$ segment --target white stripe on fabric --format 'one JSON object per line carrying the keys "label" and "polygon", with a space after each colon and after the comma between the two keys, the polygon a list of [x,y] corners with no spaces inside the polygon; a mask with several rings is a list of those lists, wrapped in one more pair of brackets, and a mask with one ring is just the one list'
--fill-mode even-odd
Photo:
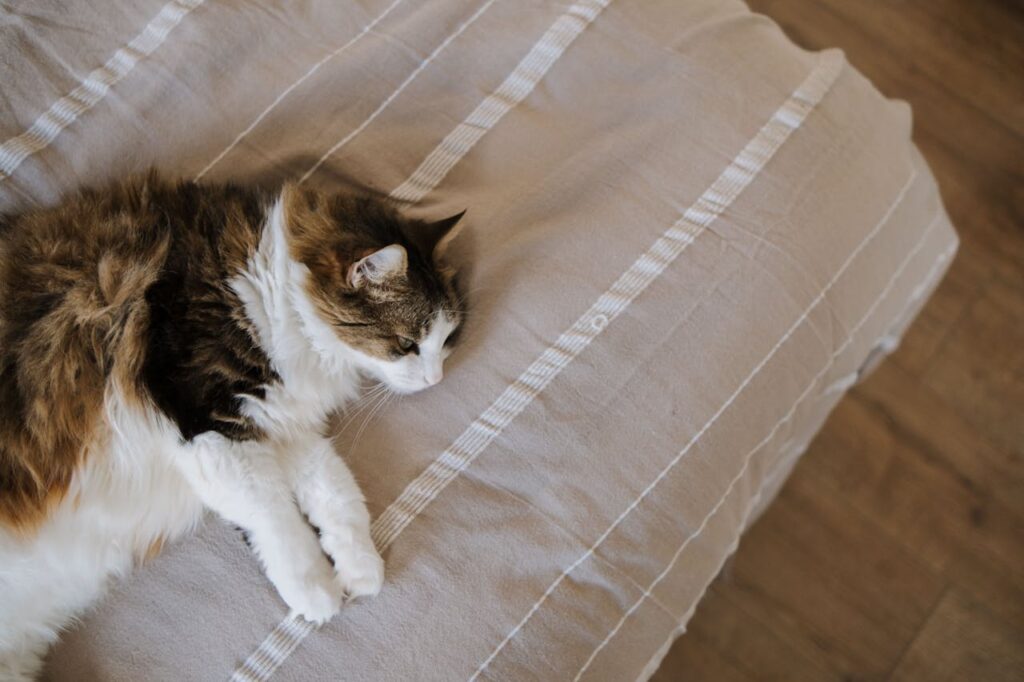
{"label": "white stripe on fabric", "polygon": [[316,626],[296,616],[291,616],[277,625],[274,629],[240,667],[236,669],[230,678],[231,682],[265,682],[273,673]]}
{"label": "white stripe on fabric", "polygon": [[[553,66],[557,58],[539,60],[537,55],[554,54],[561,56],[578,35],[594,21],[611,0],[582,0],[569,8],[536,43],[514,70],[518,84],[514,90],[518,102],[525,98]],[[231,678],[251,682],[263,682],[268,679],[300,642],[314,628],[295,616],[290,615],[272,632],[235,672]],[[429,500],[419,506],[410,499],[419,497],[416,481],[424,481],[427,476],[434,478],[434,469],[428,467],[402,494],[389,508],[401,503],[403,523],[398,527],[382,517],[377,519],[372,528],[374,540],[382,552],[418,512],[409,511],[424,508]],[[466,120],[477,120],[478,124],[493,127],[508,110],[502,111],[500,115],[483,118],[479,116],[479,106]],[[439,183],[459,159],[455,159],[446,165],[443,172],[433,172],[428,182]],[[572,30],[554,30],[556,26],[564,26],[568,16],[583,17],[585,21],[572,23]],[[283,639],[287,642],[287,652],[282,656],[277,654],[283,649],[279,642]],[[509,78],[495,92],[508,87]],[[465,147],[463,154],[468,153],[473,144]],[[496,97],[493,93],[485,101],[491,101]],[[418,196],[423,197],[431,187]],[[524,84],[529,87],[525,92],[522,88]],[[446,459],[443,453],[438,461]],[[306,628],[299,631],[298,624]],[[421,190],[426,185],[419,183]],[[441,492],[439,487],[434,494]]]}
{"label": "white stripe on fabric", "polygon": [[[686,537],[665,568],[652,582],[595,649],[574,678],[578,682],[600,652],[618,632],[628,619],[652,593],[657,586],[671,571],[691,541],[702,533],[711,519],[727,500],[737,483],[742,479],[754,457],[775,435],[781,427],[790,421],[798,408],[832,367],[838,358],[854,340],[856,335],[890,293],[893,286],[912,260],[922,249],[939,219],[937,214],[915,245],[892,275],[886,285],[856,325],[852,328],[844,342],[836,349],[822,368],[811,380],[790,409],[770,430],[768,434],[747,453],[740,469],[734,477],[721,497],[694,531]],[[758,491],[744,516],[744,522],[738,527],[742,530],[746,524],[746,518],[759,501],[763,486]],[[941,264],[946,254],[940,254],[937,264]],[[916,298],[912,294],[907,305],[911,305]],[[924,281],[931,280],[931,271]],[[877,232],[872,231],[868,239]]]}
{"label": "white stripe on fabric", "polygon": [[567,366],[662,273],[697,236],[720,215],[751,182],[834,82],[842,67],[842,53],[832,51],[826,53],[804,83],[772,117],[696,202],[565,332],[526,369],[455,441],[434,463],[407,487],[376,521],[374,528],[376,540],[387,545],[532,402],[563,369]]}
{"label": "white stripe on fabric", "polygon": [[[844,58],[837,50],[822,53],[818,63],[805,80],[697,201],[620,279],[554,346],[558,366],[543,363],[534,371],[540,378],[532,380],[542,388],[599,333],[590,322],[598,315],[604,315],[611,321],[668,266],[694,238],[716,219],[756,177],[792,133],[799,128],[816,105],[824,97],[841,72]],[[753,376],[753,373],[692,439],[684,450],[613,523],[584,554],[563,571],[494,650],[480,665],[470,679],[475,680],[532,617],[569,573],[586,560],[628,514],[653,488],[731,403]],[[472,462],[471,458],[461,465],[462,470]],[[526,406],[515,404],[518,408],[513,417]],[[457,474],[446,471],[450,481]],[[489,434],[488,442],[495,437]]]}
{"label": "white stripe on fabric", "polygon": [[[738,534],[723,557],[718,567],[711,575],[700,595],[691,605],[679,620],[680,624],[684,631],[689,621],[714,578],[721,570],[725,563],[738,547],[740,536],[751,520],[751,516],[760,503],[763,492],[770,487],[763,484],[753,497],[747,507],[740,525]],[[953,256],[957,249],[957,245],[955,241],[951,246],[937,256],[928,274],[922,281],[920,286],[935,286],[937,277],[943,265]],[[907,301],[900,317],[908,313],[916,302],[917,297],[911,296]],[[774,478],[777,472],[773,472],[769,475]]]}
{"label": "white stripe on fabric", "polygon": [[318,170],[325,160],[334,154],[360,133],[382,113],[386,107],[400,95],[413,80],[429,66],[437,56],[492,6],[496,0],[487,0],[466,20],[427,56],[406,78],[378,107],[362,124],[349,133],[324,153],[318,160],[299,180],[299,184],[303,183]]}
{"label": "white stripe on fabric", "polygon": [[417,202],[435,187],[470,149],[507,113],[530,94],[540,79],[562,55],[580,33],[595,19],[612,0],[591,0],[577,3],[558,19],[498,88],[489,96],[432,151],[405,183],[391,193],[393,199],[408,202]]}
{"label": "white stripe on fabric", "polygon": [[403,0],[394,0],[383,12],[370,22],[356,35],[314,64],[306,73],[280,93],[276,99],[261,113],[257,116],[249,126],[239,133],[233,141],[204,167],[195,177],[195,181],[199,181],[265,119],[265,117],[293,91],[312,76],[329,61],[340,55],[364,36],[389,15]]}
{"label": "white stripe on fabric", "polygon": [[170,33],[188,13],[202,4],[205,0],[172,0],[163,7],[138,35],[125,46],[121,48],[100,68],[93,71],[70,93],[55,102],[23,133],[0,144],[0,182],[8,179],[26,158],[44,149],[58,136],[61,131],[102,100],[111,88],[133,70],[137,63],[148,56],[162,44]]}
{"label": "white stripe on fabric", "polygon": [[[751,516],[760,503],[763,492],[772,485],[762,485],[749,503],[745,512],[736,537],[726,550],[717,568],[711,574],[700,593],[680,619],[678,625],[671,629],[667,643],[669,647],[674,640],[686,631],[686,627],[714,579],[721,571],[726,562],[735,552],[738,548],[740,536],[751,520]],[[938,255],[928,275],[924,278],[919,286],[926,289],[935,285],[935,281],[943,264],[955,253],[957,246],[956,241],[946,250]],[[897,318],[901,318],[911,310],[918,297],[912,295],[907,301],[903,310]],[[657,669],[651,670],[649,665],[637,679],[637,682],[644,682],[652,676]],[[768,478],[774,480],[786,466],[786,462],[782,462],[769,474]]]}

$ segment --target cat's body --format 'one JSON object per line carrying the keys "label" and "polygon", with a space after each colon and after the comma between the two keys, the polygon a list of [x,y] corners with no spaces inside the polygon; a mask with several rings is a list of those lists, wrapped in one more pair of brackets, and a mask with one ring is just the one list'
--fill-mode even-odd
{"label": "cat's body", "polygon": [[[37,672],[40,658],[68,620],[92,603],[109,580],[197,525],[206,507],[245,529],[272,582],[291,609],[314,621],[326,620],[337,611],[343,595],[375,594],[381,587],[384,568],[369,536],[369,518],[359,488],[325,435],[326,416],[355,399],[366,377],[407,393],[436,383],[461,315],[449,274],[434,262],[457,218],[430,224],[405,220],[378,202],[329,196],[292,187],[274,194],[236,188],[164,183],[152,176],[105,192],[84,194],[61,207],[0,222],[0,680],[29,678]],[[319,538],[302,515],[321,530]]]}

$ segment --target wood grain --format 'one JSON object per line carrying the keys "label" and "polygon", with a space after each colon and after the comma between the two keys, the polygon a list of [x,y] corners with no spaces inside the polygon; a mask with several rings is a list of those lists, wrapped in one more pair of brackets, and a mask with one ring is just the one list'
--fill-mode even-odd
{"label": "wood grain", "polygon": [[961,680],[982,680],[994,682],[1019,680],[1024,667],[1024,647],[1001,623],[993,619],[985,609],[954,588],[948,591],[891,676],[894,681],[928,680],[934,682],[953,682]]}
{"label": "wood grain", "polygon": [[683,637],[672,648],[654,680],[1024,680],[1024,2],[1009,0],[748,0],[753,9],[775,19],[796,42],[812,50],[835,46],[886,95],[909,101],[914,109],[915,139],[937,176],[948,209],[962,237],[962,247],[946,279],[906,335],[898,352],[839,405],[774,503],[743,540],[730,570],[715,582]]}

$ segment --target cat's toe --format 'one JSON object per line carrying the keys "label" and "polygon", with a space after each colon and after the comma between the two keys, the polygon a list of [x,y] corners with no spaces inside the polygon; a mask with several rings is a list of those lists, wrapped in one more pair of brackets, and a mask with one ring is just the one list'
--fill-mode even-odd
{"label": "cat's toe", "polygon": [[373,596],[379,593],[382,587],[384,578],[384,563],[374,547],[357,547],[339,556],[335,556],[335,568],[338,581],[349,599],[365,596]]}
{"label": "cat's toe", "polygon": [[317,624],[325,623],[333,617],[340,609],[344,594],[343,588],[328,575],[321,574],[290,585],[278,586],[279,592],[292,611],[307,620]]}

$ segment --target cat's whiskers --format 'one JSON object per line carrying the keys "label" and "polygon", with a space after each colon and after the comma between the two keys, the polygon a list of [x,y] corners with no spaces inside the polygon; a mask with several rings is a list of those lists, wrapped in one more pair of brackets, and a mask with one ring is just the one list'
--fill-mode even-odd
{"label": "cat's whiskers", "polygon": [[378,399],[373,407],[364,419],[360,427],[352,441],[349,447],[349,452],[355,452],[357,446],[361,436],[376,414],[381,412],[395,394],[389,391],[387,391]]}
{"label": "cat's whiskers", "polygon": [[471,299],[476,299],[478,294],[482,292],[489,293],[496,289],[495,285],[491,283],[486,283],[482,284],[479,284],[470,289],[459,291],[457,297],[461,302]]}
{"label": "cat's whiskers", "polygon": [[355,401],[344,410],[345,419],[338,428],[337,432],[339,435],[345,431],[358,416],[364,413],[374,404],[375,400],[379,398],[389,390],[384,383],[375,383],[365,394]]}

